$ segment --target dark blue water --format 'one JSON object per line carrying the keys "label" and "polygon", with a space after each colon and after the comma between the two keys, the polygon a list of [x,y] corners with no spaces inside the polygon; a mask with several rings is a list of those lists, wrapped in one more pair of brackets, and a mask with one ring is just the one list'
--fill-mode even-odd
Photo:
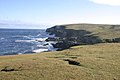
{"label": "dark blue water", "polygon": [[[50,43],[46,42],[45,41],[46,38],[51,36],[44,31],[46,30],[35,29],[37,30],[33,29],[0,29],[0,55],[7,55],[20,54],[24,54],[36,52],[39,52],[52,50],[53,46],[52,48],[52,44],[51,46]],[[48,45],[45,45],[46,44]]]}

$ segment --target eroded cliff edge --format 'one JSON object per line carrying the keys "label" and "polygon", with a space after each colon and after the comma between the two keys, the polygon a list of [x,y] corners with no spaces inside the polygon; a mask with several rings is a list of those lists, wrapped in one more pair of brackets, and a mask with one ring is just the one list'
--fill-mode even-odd
{"label": "eroded cliff edge", "polygon": [[70,24],[68,25],[60,25],[54,26],[50,28],[49,28],[45,31],[52,35],[54,34],[55,36],[55,38],[48,38],[47,41],[57,41],[57,43],[52,45],[56,48],[60,48],[58,49],[61,50],[69,48],[72,46],[80,45],[91,44],[106,43],[120,42],[120,25],[109,25],[93,24]]}

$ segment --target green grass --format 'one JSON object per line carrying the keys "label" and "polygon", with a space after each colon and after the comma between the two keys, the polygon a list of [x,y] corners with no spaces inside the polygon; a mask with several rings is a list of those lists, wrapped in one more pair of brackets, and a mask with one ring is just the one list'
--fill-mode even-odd
{"label": "green grass", "polygon": [[[0,56],[0,80],[120,80],[120,43],[100,43],[102,44],[88,45],[84,45],[72,47],[69,49],[61,51],[50,52],[46,52],[34,54],[24,54],[20,55],[4,56]],[[77,37],[81,35],[81,33],[76,34],[77,32],[76,31],[84,30],[92,33],[83,35],[90,35],[97,36],[101,39],[105,39],[120,38],[120,26],[118,25],[112,25],[86,24],[71,24],[69,25],[62,25],[69,31],[75,31],[75,34],[73,35],[72,36],[77,36]],[[58,28],[58,32],[60,32],[59,30]],[[70,33],[70,36],[71,38],[71,34]],[[72,63],[72,64],[70,63],[71,61]]]}
{"label": "green grass", "polygon": [[62,25],[65,26],[66,29],[80,30],[85,30],[93,33],[92,34],[92,35],[97,36],[98,36],[102,39],[109,39],[116,38],[120,38],[120,25],[108,25],[102,24],[104,25],[100,24],[71,24],[67,25]]}
{"label": "green grass", "polygon": [[[109,44],[105,43],[106,44],[87,45],[80,46],[76,46],[66,50],[61,51],[49,52],[39,53],[35,54],[31,54],[8,56],[1,56],[0,59],[0,70],[2,70],[6,68],[8,70],[13,69],[16,71],[10,71],[6,72],[4,71],[0,71],[0,80],[120,80],[120,43],[113,43]],[[78,66],[69,64],[68,61],[65,61],[66,59],[78,62],[81,64]]]}

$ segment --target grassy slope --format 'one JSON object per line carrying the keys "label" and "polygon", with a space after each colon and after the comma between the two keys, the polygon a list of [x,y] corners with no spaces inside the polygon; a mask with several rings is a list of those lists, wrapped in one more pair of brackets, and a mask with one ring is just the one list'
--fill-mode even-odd
{"label": "grassy slope", "polygon": [[[47,52],[43,53],[22,55],[10,56],[1,56],[0,59],[0,70],[5,69],[3,68],[7,67],[7,69],[15,69],[16,71],[7,72],[1,71],[0,72],[0,80],[120,80],[120,43],[115,43],[113,44],[103,44],[91,45],[77,46],[67,50],[55,52]],[[80,66],[73,65],[67,64],[69,63],[63,60],[66,59],[73,60],[79,62],[80,62]]]}
{"label": "grassy slope", "polygon": [[68,25],[62,25],[65,26],[66,29],[81,30],[84,30],[92,32],[93,35],[98,36],[102,39],[106,39],[119,38],[120,36],[120,25],[108,25],[94,24],[72,24]]}
{"label": "grassy slope", "polygon": [[[55,52],[49,52],[43,53],[22,55],[10,56],[1,56],[0,59],[0,70],[2,70],[6,68],[7,70],[11,70],[14,69],[15,71],[6,72],[2,71],[0,71],[0,80],[120,80],[120,43],[114,43],[108,44],[106,43],[104,44],[88,45],[72,47],[72,48],[63,51]],[[75,24],[73,25],[64,25],[66,29],[81,30],[86,30],[92,32],[93,35],[98,36],[101,38],[105,39],[108,38],[108,39],[115,38],[119,38],[120,36],[120,26],[108,25],[104,25],[80,24]],[[80,66],[75,65],[71,65],[66,61],[63,60],[67,59],[79,62],[80,64]]]}

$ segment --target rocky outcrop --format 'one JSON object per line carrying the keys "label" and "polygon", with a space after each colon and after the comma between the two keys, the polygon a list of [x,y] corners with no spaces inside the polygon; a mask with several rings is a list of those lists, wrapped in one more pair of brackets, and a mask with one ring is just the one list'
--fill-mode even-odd
{"label": "rocky outcrop", "polygon": [[56,37],[57,38],[48,38],[47,41],[57,41],[57,43],[53,45],[55,48],[59,48],[59,50],[61,50],[69,48],[72,46],[74,46],[82,44],[93,44],[101,42],[101,41],[98,37],[91,35],[87,35],[90,34],[91,34],[91,32],[83,30],[77,30],[69,29],[65,29],[65,27],[63,26],[55,26],[53,27],[48,29],[45,31],[52,35],[54,34]]}
{"label": "rocky outcrop", "polygon": [[62,37],[60,38],[68,36],[66,35],[67,33],[64,26],[55,26],[51,28],[49,28],[45,31],[47,32],[51,35],[53,35],[53,34],[57,37]]}
{"label": "rocky outcrop", "polygon": [[81,29],[76,29],[78,30],[74,29],[66,29],[66,26],[63,25],[59,26],[55,26],[51,28],[49,28],[45,31],[52,35],[54,34],[55,36],[55,38],[48,38],[47,41],[57,41],[57,43],[52,45],[56,48],[60,48],[58,49],[61,50],[69,48],[72,46],[80,45],[91,44],[104,43],[108,42],[106,43],[116,42],[120,42],[120,38],[108,39],[100,39],[99,36],[96,36],[92,34],[93,33],[87,30]]}

